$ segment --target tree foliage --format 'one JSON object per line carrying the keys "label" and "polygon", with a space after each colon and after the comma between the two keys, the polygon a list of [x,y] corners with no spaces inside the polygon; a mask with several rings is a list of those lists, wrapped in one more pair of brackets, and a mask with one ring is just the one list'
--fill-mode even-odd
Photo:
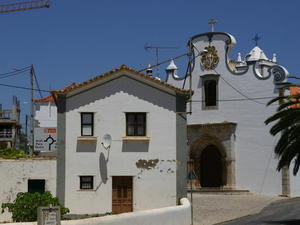
{"label": "tree foliage", "polygon": [[[278,134],[281,135],[275,147],[275,153],[279,160],[277,168],[279,172],[283,167],[288,166],[294,161],[293,174],[296,175],[299,169],[300,163],[300,99],[300,93],[295,93],[297,94],[292,94],[280,96],[271,100],[268,105],[278,102],[280,103],[277,109],[277,112],[266,120],[265,123],[268,124],[272,123],[272,128],[271,126],[270,133],[274,136]],[[300,85],[294,85],[288,85],[283,88],[296,87],[300,87]],[[295,79],[300,79],[299,77]]]}
{"label": "tree foliage", "polygon": [[23,193],[21,192],[17,194],[17,198],[15,199],[13,203],[2,203],[2,212],[3,214],[5,208],[8,208],[8,211],[12,213],[12,218],[14,222],[28,222],[37,221],[37,208],[41,206],[48,206],[50,205],[55,206],[60,206],[61,214],[61,216],[69,212],[69,209],[61,206],[57,197],[53,197],[51,193],[50,192],[46,192],[42,194],[37,192],[35,193]]}

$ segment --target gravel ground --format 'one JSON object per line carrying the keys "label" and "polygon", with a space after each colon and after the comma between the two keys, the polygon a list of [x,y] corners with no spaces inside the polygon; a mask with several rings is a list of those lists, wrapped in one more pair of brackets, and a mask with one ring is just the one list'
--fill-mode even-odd
{"label": "gravel ground", "polygon": [[[252,194],[246,195],[210,195],[195,193],[193,193],[193,203],[194,225],[210,225],[215,224],[234,219],[241,217],[258,213],[265,207],[271,203],[277,200],[284,199],[284,198],[276,196],[256,195]],[[190,197],[190,194],[187,195]]]}

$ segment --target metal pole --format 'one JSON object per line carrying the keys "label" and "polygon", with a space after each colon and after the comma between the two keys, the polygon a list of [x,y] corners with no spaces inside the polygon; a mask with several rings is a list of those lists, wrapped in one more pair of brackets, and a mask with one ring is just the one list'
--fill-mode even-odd
{"label": "metal pole", "polygon": [[35,93],[34,86],[34,67],[35,66],[31,65],[31,72],[30,76],[31,88],[31,101],[30,118],[30,155],[33,155],[34,145],[34,101]]}
{"label": "metal pole", "polygon": [[191,225],[193,225],[193,186],[192,188],[193,184],[192,186],[192,180],[190,180],[190,186],[191,200]]}

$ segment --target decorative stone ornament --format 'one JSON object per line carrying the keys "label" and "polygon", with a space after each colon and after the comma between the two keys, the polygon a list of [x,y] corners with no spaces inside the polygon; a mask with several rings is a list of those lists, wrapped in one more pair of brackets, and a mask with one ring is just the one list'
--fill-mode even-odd
{"label": "decorative stone ornament", "polygon": [[215,69],[219,62],[219,56],[217,55],[217,51],[215,47],[213,46],[209,46],[205,47],[203,52],[200,53],[201,58],[200,62],[202,67],[207,70],[211,70]]}

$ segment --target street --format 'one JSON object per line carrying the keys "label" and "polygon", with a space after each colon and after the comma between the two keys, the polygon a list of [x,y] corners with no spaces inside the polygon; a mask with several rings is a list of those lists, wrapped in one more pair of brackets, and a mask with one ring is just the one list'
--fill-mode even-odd
{"label": "street", "polygon": [[271,224],[282,225],[299,225],[300,223],[300,198],[291,198],[293,199],[288,199],[277,201],[271,204],[265,208],[258,214],[251,216],[249,216],[229,222],[221,223],[223,225],[267,225]]}

